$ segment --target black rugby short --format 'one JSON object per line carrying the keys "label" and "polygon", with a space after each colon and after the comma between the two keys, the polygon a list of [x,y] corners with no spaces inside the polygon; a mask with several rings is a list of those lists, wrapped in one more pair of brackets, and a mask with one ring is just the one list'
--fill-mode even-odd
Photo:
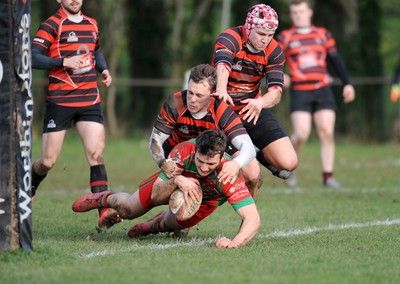
{"label": "black rugby short", "polygon": [[242,120],[242,122],[248,133],[253,143],[257,148],[261,150],[268,145],[273,142],[279,139],[287,136],[286,132],[282,128],[270,109],[263,109],[261,112],[256,125],[254,125],[252,120],[250,123]]}
{"label": "black rugby short", "polygon": [[94,105],[83,107],[68,107],[60,106],[46,101],[46,111],[44,116],[43,127],[43,133],[55,132],[63,130],[70,129],[72,125],[72,121],[75,125],[79,121],[90,121],[97,122],[103,124],[103,116],[101,107],[100,103]]}
{"label": "black rugby short", "polygon": [[305,111],[311,113],[313,113],[319,110],[326,109],[330,109],[336,111],[337,106],[334,95],[330,86],[324,87],[319,89],[308,91],[296,91],[292,90],[290,96],[291,100],[290,101],[290,112],[299,111]]}

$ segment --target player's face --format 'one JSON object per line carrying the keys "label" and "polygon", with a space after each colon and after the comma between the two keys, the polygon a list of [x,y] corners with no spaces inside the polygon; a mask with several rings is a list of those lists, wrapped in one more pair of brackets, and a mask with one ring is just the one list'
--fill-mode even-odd
{"label": "player's face", "polygon": [[57,2],[61,4],[61,5],[67,13],[72,15],[76,15],[80,13],[83,1],[84,0],[57,0]]}
{"label": "player's face", "polygon": [[198,172],[202,177],[207,176],[217,169],[219,165],[221,160],[221,155],[219,154],[214,155],[216,156],[211,157],[202,154],[196,151],[195,156],[195,164],[198,171]]}
{"label": "player's face", "polygon": [[187,106],[190,113],[195,114],[203,112],[206,112],[211,101],[211,94],[210,87],[208,83],[204,81],[205,82],[196,83],[191,80],[190,80],[188,84],[187,93]]}
{"label": "player's face", "polygon": [[295,26],[299,28],[305,28],[310,26],[311,25],[311,21],[312,15],[313,13],[311,9],[307,4],[308,3],[300,3],[302,4],[292,5],[290,7],[290,16],[292,21],[294,25]]}
{"label": "player's face", "polygon": [[255,29],[251,32],[249,40],[251,44],[255,49],[260,50],[264,50],[272,40],[275,33],[275,31],[271,30],[259,29]]}

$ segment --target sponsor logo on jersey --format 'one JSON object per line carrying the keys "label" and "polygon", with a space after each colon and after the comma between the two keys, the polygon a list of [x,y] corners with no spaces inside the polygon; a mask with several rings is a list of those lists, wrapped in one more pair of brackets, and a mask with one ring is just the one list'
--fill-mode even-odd
{"label": "sponsor logo on jersey", "polygon": [[69,36],[67,40],[67,42],[76,42],[78,41],[78,37],[76,36],[75,32],[71,32],[70,31]]}
{"label": "sponsor logo on jersey", "polygon": [[189,132],[188,126],[186,125],[182,125],[184,126],[179,127],[179,131],[183,133],[188,134]]}
{"label": "sponsor logo on jersey", "polygon": [[240,61],[239,61],[234,65],[232,67],[233,70],[241,71],[242,69],[242,65],[241,67],[242,62]]}

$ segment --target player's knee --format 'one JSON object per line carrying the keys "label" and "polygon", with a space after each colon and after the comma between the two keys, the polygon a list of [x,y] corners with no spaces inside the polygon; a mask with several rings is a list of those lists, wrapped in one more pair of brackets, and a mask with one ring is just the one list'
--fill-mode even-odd
{"label": "player's knee", "polygon": [[298,160],[297,155],[292,155],[292,156],[287,158],[285,161],[284,165],[282,165],[282,169],[284,169],[288,171],[293,171],[297,168],[298,164]]}
{"label": "player's knee", "polygon": [[116,208],[120,217],[124,219],[133,219],[134,217],[134,208],[132,208],[125,202],[117,205]]}
{"label": "player's knee", "polygon": [[88,154],[90,160],[97,163],[98,164],[104,164],[104,162],[103,149],[96,149],[94,150],[89,152],[89,156]]}
{"label": "player's knee", "polygon": [[309,136],[305,133],[296,133],[291,136],[291,140],[293,143],[294,144],[303,144],[307,141]]}
{"label": "player's knee", "polygon": [[54,157],[44,157],[46,158],[42,158],[39,163],[42,170],[48,171],[53,168],[56,163],[56,160],[58,160]]}
{"label": "player's knee", "polygon": [[244,176],[245,181],[248,188],[253,188],[257,187],[257,189],[259,184],[260,184],[261,177],[259,172],[257,173],[249,173],[245,175]]}

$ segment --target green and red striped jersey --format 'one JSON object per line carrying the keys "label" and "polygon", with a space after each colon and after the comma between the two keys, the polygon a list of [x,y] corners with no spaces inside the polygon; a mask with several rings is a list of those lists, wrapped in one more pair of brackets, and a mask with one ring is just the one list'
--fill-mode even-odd
{"label": "green and red striped jersey", "polygon": [[[225,155],[217,169],[206,177],[202,177],[198,172],[195,163],[195,146],[196,140],[192,139],[178,144],[171,152],[168,158],[176,158],[180,160],[183,165],[184,170],[182,174],[183,176],[197,179],[199,181],[203,194],[202,204],[207,204],[215,206],[219,206],[227,201],[231,204],[235,211],[242,207],[255,203],[243,179],[238,179],[232,184],[228,183],[224,184],[219,181],[217,177],[222,168],[223,164],[230,160],[229,156]],[[161,170],[159,177],[165,180],[170,179]]]}

